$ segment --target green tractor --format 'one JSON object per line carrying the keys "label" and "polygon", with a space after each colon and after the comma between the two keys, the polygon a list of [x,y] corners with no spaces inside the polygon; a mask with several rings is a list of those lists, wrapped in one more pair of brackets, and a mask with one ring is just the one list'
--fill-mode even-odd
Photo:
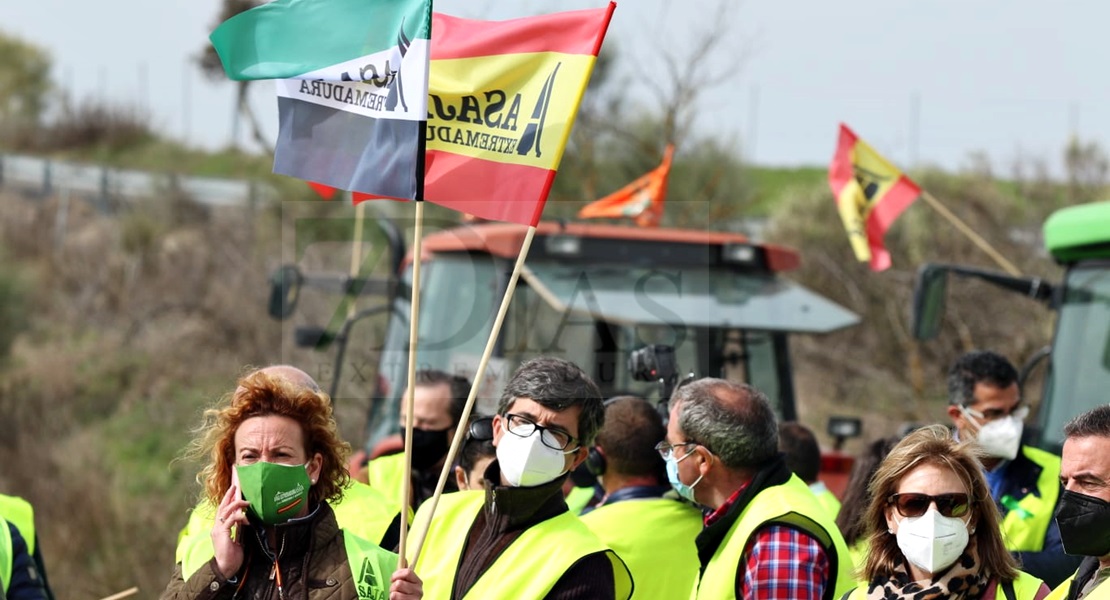
{"label": "green tractor", "polygon": [[1052,343],[1029,359],[1020,372],[1024,381],[1035,369],[1045,368],[1043,389],[1036,413],[1029,424],[1030,443],[1058,453],[1062,444],[1063,426],[1070,418],[1110,401],[1110,243],[1110,202],[1099,202],[1060,209],[1052,214],[1044,224],[1045,246],[1052,257],[1066,269],[1063,281],[1054,284],[1035,277],[1015,277],[996,272],[954,265],[926,264],[919,270],[914,295],[912,331],[917,340],[927,340],[937,335],[944,313],[948,275],[975,278],[1041,302],[1058,314]]}

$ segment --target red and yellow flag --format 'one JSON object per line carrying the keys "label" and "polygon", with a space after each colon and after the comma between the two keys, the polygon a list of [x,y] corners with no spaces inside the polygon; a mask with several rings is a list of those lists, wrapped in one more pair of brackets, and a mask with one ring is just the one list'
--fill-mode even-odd
{"label": "red and yellow flag", "polygon": [[534,225],[538,222],[615,6],[611,1],[607,8],[572,11],[497,22],[462,19],[437,13],[433,15],[425,164],[424,199],[480,218]]}
{"label": "red and yellow flag", "polygon": [[660,224],[674,148],[673,144],[668,144],[660,165],[612,194],[586,205],[578,213],[578,218],[634,218],[637,225],[644,227],[656,227]]}
{"label": "red and yellow flag", "polygon": [[872,271],[883,271],[891,266],[891,258],[883,243],[883,236],[891,224],[920,194],[920,188],[897,168],[879,154],[845,125],[841,124],[836,152],[830,165],[828,179],[837,202],[838,210],[857,259],[861,261],[869,261]]}

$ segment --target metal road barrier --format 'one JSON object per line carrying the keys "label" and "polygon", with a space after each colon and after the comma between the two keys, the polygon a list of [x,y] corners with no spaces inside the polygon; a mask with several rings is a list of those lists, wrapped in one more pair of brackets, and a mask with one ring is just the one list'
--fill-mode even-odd
{"label": "metal road barrier", "polygon": [[119,169],[107,166],[61,161],[32,156],[0,153],[0,189],[18,190],[30,196],[46,197],[62,191],[76,195],[89,197],[99,207],[110,207],[113,200],[140,201],[157,198],[169,191],[176,190],[203,205],[225,207],[249,207],[261,201],[276,197],[275,191],[267,185],[256,181],[220,178],[185,176],[134,170]]}

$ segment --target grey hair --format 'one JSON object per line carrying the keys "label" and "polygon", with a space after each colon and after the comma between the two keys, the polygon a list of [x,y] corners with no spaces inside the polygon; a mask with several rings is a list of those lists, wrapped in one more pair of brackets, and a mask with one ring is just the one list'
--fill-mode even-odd
{"label": "grey hair", "polygon": [[675,391],[671,401],[677,406],[679,428],[687,437],[687,441],[697,442],[719,457],[726,467],[740,469],[759,467],[778,454],[778,430],[775,415],[765,394],[751,385],[713,378],[703,378],[690,383]]}
{"label": "grey hair", "polygon": [[505,415],[518,398],[528,398],[553,411],[561,412],[577,405],[581,407],[578,422],[578,440],[584,446],[593,445],[596,436],[604,420],[604,408],[600,391],[594,382],[580,367],[569,361],[561,358],[541,356],[525,362],[518,368],[504,388],[498,407],[498,414]]}
{"label": "grey hair", "polygon": [[1066,438],[1098,437],[1110,437],[1110,405],[1101,405],[1074,418],[1064,426],[1064,433]]}

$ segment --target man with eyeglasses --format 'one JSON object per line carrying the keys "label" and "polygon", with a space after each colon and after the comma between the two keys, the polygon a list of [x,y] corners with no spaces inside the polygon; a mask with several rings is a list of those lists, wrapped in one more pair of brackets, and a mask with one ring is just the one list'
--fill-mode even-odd
{"label": "man with eyeglasses", "polygon": [[[604,418],[599,389],[575,364],[559,358],[539,357],[523,363],[507,383],[492,423],[496,458],[484,472],[485,490],[463,491],[441,497],[415,568],[423,577],[425,597],[447,599],[628,600],[632,591],[632,578],[622,560],[566,508],[562,487],[568,473],[584,461]],[[413,522],[419,527],[428,522],[427,505],[423,506]]]}
{"label": "man with eyeglasses", "polygon": [[960,440],[976,440],[985,455],[982,462],[991,493],[1003,517],[1001,527],[1006,546],[1020,562],[1023,570],[1055,587],[1076,569],[1079,559],[1064,554],[1059,530],[1052,519],[1060,494],[1060,457],[1022,443],[1023,423],[1029,408],[1022,403],[1016,369],[1006,358],[994,352],[978,350],[961,355],[949,370],[947,381],[949,404],[947,411]]}
{"label": "man with eyeglasses", "polygon": [[775,415],[765,395],[750,385],[706,377],[677,389],[672,397],[665,442],[659,445],[671,484],[681,496],[712,511],[704,518],[704,528],[695,540],[702,570],[695,594],[699,600],[743,599],[808,600],[839,598],[854,586],[853,566],[844,539],[830,517],[804,482],[790,471],[778,449],[778,432]]}

